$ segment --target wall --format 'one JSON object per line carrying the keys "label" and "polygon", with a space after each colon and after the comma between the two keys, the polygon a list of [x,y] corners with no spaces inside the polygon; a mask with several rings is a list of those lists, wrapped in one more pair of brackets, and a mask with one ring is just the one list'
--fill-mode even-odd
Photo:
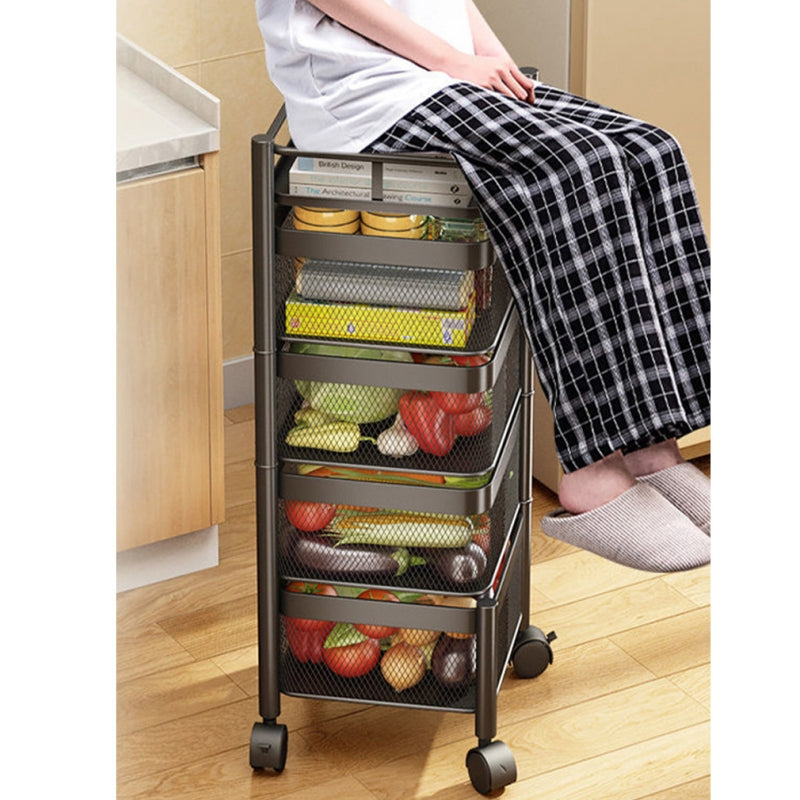
{"label": "wall", "polygon": [[476,5],[516,62],[523,66],[535,66],[539,68],[541,81],[568,90],[569,63],[570,0],[476,0]]}
{"label": "wall", "polygon": [[596,101],[659,125],[674,134],[680,142],[690,165],[706,230],[710,234],[710,0],[572,0],[571,90]]}
{"label": "wall", "polygon": [[283,100],[268,79],[264,59],[263,43],[256,20],[254,0],[117,0],[117,30],[121,33],[219,98],[222,118],[220,163],[223,321],[223,357],[226,361],[252,353],[251,229],[250,216],[250,139],[254,134],[265,131]]}

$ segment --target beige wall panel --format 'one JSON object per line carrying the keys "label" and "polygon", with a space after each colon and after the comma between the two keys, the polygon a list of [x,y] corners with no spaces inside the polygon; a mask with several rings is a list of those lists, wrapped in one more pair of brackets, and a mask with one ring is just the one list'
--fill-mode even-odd
{"label": "beige wall panel", "polygon": [[282,97],[268,81],[263,49],[256,52],[203,63],[201,85],[221,100],[222,115],[221,144],[222,253],[226,254],[251,248],[250,142],[253,135],[265,131],[282,102]]}
{"label": "beige wall panel", "polygon": [[586,96],[592,99],[663,127],[677,137],[688,159],[696,186],[703,219],[707,232],[710,221],[710,15],[709,0],[592,0],[586,4]]}
{"label": "beige wall panel", "polygon": [[523,66],[537,66],[540,70],[540,79],[544,82],[564,89],[568,88],[569,64],[569,42],[570,0],[476,0],[476,5],[516,62]]}
{"label": "beige wall panel", "polygon": [[117,493],[118,549],[122,550],[208,527],[210,521],[208,337],[205,209],[205,180],[203,170],[196,169],[119,186],[117,190]]}
{"label": "beige wall panel", "polygon": [[200,56],[197,0],[117,0],[117,31],[132,41],[169,65],[175,67],[197,61]]}
{"label": "beige wall panel", "polygon": [[229,360],[250,354],[253,348],[252,279],[252,250],[222,256],[222,291],[224,300],[223,313],[223,359]]}
{"label": "beige wall panel", "polygon": [[263,41],[258,27],[254,0],[197,0],[199,12],[198,31],[198,44],[201,60],[207,60],[263,49]]}

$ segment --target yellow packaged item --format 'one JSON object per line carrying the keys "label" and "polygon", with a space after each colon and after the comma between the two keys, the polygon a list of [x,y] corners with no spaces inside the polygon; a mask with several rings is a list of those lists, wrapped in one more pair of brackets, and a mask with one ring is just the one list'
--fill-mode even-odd
{"label": "yellow packaged item", "polygon": [[460,348],[465,347],[475,321],[475,293],[471,293],[466,309],[454,310],[409,308],[323,301],[302,300],[293,290],[285,303],[285,326],[287,335],[311,336],[453,347]]}
{"label": "yellow packaged item", "polygon": [[411,214],[413,215],[404,215],[386,214],[366,211],[362,211],[360,215],[362,222],[371,227],[383,230],[407,230],[419,227],[428,223],[429,219],[428,215]]}
{"label": "yellow packaged item", "polygon": [[314,207],[296,206],[294,209],[295,218],[313,226],[332,226],[351,223],[359,219],[360,215],[360,211],[347,209]]}
{"label": "yellow packaged item", "polygon": [[354,234],[359,232],[360,220],[358,216],[354,219],[348,222],[335,224],[316,224],[305,221],[295,214],[294,221],[294,229],[307,231],[331,233]]}
{"label": "yellow packaged item", "polygon": [[378,236],[395,238],[416,239],[424,239],[427,235],[427,221],[423,224],[416,227],[396,230],[376,228],[369,225],[362,220],[360,226],[362,235]]}

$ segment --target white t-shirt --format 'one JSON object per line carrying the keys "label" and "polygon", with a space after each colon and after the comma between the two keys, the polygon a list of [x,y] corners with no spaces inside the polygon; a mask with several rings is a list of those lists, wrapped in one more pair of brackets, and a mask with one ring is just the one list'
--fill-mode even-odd
{"label": "white t-shirt", "polygon": [[[306,0],[255,0],[258,20],[265,43],[267,66],[271,80],[284,97],[290,133],[294,143],[298,148],[328,152],[359,152],[407,113],[440,89],[457,81],[443,72],[427,70],[363,37],[328,17]],[[384,0],[464,53],[475,53],[464,0]]]}

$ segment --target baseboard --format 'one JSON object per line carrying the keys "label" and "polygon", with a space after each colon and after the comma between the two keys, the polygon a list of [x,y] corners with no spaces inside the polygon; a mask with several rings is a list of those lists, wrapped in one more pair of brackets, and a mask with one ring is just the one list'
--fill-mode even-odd
{"label": "baseboard", "polygon": [[255,389],[253,357],[251,354],[223,362],[223,371],[224,409],[234,408],[255,403]]}
{"label": "baseboard", "polygon": [[219,562],[219,536],[218,525],[165,540],[117,552],[117,593],[125,591],[205,569],[218,566]]}

